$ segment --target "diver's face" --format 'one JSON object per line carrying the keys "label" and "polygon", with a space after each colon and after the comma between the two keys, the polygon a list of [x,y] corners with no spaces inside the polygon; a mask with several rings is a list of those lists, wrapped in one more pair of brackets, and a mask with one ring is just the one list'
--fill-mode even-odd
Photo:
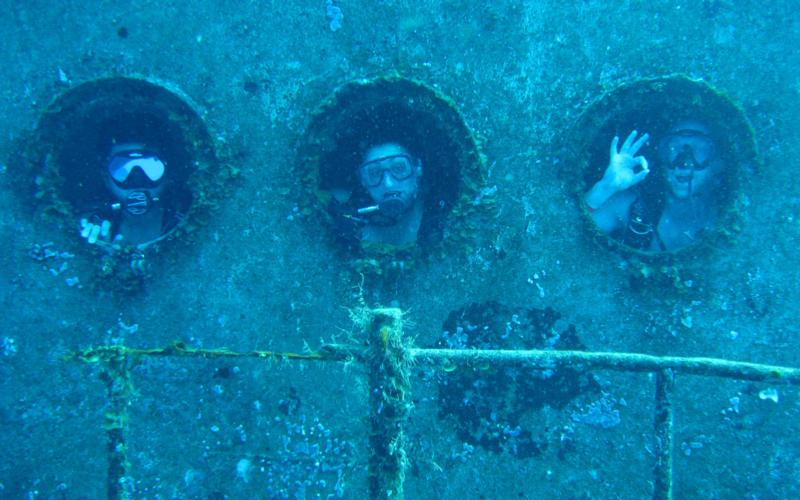
{"label": "diver's face", "polygon": [[148,193],[151,198],[157,198],[163,191],[166,184],[165,179],[166,168],[165,162],[154,153],[147,150],[144,145],[136,143],[124,143],[114,145],[104,173],[104,179],[109,190],[120,201],[127,200],[133,192]]}
{"label": "diver's face", "polygon": [[720,174],[721,166],[721,160],[717,157],[715,145],[712,139],[706,133],[689,130],[683,130],[668,134],[661,142],[659,146],[659,155],[661,164],[665,169],[665,175],[667,183],[673,196],[680,199],[684,199],[694,195],[702,194],[711,188],[712,182]]}
{"label": "diver's face", "polygon": [[391,143],[379,145],[370,149],[365,156],[359,171],[360,182],[375,203],[380,203],[389,199],[398,199],[409,207],[419,194],[419,182],[422,171],[419,161],[413,157],[400,145]]}
{"label": "diver's face", "polygon": [[130,170],[123,182],[117,180],[120,175],[115,176],[110,172],[106,172],[103,176],[108,189],[127,214],[138,216],[147,213],[153,205],[160,197],[166,189],[167,183],[161,173],[157,181],[153,181],[141,167],[137,166]]}

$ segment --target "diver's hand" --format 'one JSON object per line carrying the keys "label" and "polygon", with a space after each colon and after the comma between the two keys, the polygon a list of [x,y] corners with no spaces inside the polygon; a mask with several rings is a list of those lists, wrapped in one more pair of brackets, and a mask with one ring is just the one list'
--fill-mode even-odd
{"label": "diver's hand", "polygon": [[111,227],[111,222],[107,220],[102,220],[97,224],[88,221],[88,220],[84,218],[80,220],[81,230],[80,234],[82,238],[86,239],[89,244],[97,244],[110,243],[111,237],[110,231]]}
{"label": "diver's hand", "polygon": [[[644,156],[635,156],[639,150],[649,138],[647,132],[637,139],[637,131],[633,130],[618,149],[619,137],[615,136],[611,143],[609,164],[604,174],[603,181],[615,192],[623,191],[641,182],[649,173],[648,162]],[[636,172],[637,165],[642,169]]]}
{"label": "diver's hand", "polygon": [[[626,190],[642,181],[649,173],[648,161],[642,156],[634,156],[649,138],[649,134],[644,134],[637,139],[637,131],[633,130],[619,149],[619,137],[615,136],[611,142],[609,163],[601,180],[592,187],[586,195],[585,200],[591,212],[602,207],[608,200],[616,194]],[[637,173],[636,169],[637,165],[642,167]]]}

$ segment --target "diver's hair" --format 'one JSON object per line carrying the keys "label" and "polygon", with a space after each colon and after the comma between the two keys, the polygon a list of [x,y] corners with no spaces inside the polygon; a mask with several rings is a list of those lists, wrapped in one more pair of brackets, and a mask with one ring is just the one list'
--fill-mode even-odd
{"label": "diver's hair", "polygon": [[408,139],[404,140],[400,140],[400,138],[393,136],[382,136],[359,142],[359,149],[357,153],[358,159],[358,165],[360,166],[369,151],[376,147],[388,144],[393,144],[398,146],[413,158],[418,158],[416,151],[415,151],[407,145]]}

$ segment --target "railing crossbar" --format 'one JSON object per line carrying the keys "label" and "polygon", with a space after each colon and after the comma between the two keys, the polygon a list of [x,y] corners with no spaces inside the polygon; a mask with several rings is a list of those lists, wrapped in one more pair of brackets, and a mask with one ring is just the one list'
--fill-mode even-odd
{"label": "railing crossbar", "polygon": [[[413,362],[450,364],[471,363],[524,364],[536,368],[548,369],[568,366],[573,369],[585,371],[601,369],[628,372],[658,372],[669,369],[677,373],[752,381],[776,380],[792,385],[800,385],[800,369],[781,366],[726,360],[717,358],[660,356],[635,353],[572,351],[552,350],[510,350],[406,348]],[[363,358],[366,348],[350,345],[323,345],[320,350],[302,353],[274,351],[249,351],[241,352],[224,349],[206,349],[189,347],[182,344],[174,344],[167,347],[154,349],[140,349],[123,346],[105,346],[86,350],[75,355],[79,359],[89,362],[116,355],[152,357],[247,358],[302,361],[344,361]]]}
{"label": "railing crossbar", "polygon": [[133,481],[129,474],[125,438],[132,385],[128,361],[141,357],[248,358],[267,360],[359,362],[368,368],[371,414],[369,474],[370,498],[402,498],[407,459],[405,451],[406,438],[404,428],[410,412],[410,366],[423,363],[433,364],[449,372],[460,364],[522,365],[533,368],[550,369],[567,367],[577,371],[604,370],[655,373],[654,451],[655,455],[653,499],[672,499],[673,491],[672,465],[673,457],[673,393],[676,374],[717,377],[751,381],[771,381],[800,386],[800,369],[787,367],[702,357],[681,357],[626,353],[544,350],[433,349],[412,347],[403,336],[402,313],[396,309],[378,309],[371,312],[371,321],[362,325],[368,338],[367,346],[328,344],[317,350],[302,353],[258,350],[241,352],[225,349],[192,348],[181,343],[154,349],[140,349],[120,345],[92,348],[70,355],[71,359],[101,364],[108,389],[109,405],[105,416],[109,454],[108,499],[133,498]]}
{"label": "railing crossbar", "polygon": [[584,370],[601,369],[630,372],[658,372],[669,369],[677,373],[728,378],[751,381],[780,380],[792,385],[800,385],[800,369],[778,366],[702,357],[689,357],[657,356],[645,354],[547,350],[483,350],[429,349],[412,348],[408,350],[414,361],[449,363],[480,363],[485,362],[509,364],[523,364],[544,369],[568,366],[573,369]]}

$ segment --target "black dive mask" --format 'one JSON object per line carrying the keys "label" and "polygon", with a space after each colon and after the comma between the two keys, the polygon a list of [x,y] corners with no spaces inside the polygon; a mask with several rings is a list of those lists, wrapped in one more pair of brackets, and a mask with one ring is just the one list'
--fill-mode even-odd
{"label": "black dive mask", "polygon": [[717,157],[717,152],[715,143],[710,136],[696,130],[682,130],[668,134],[663,138],[658,147],[659,160],[669,169],[680,168],[696,170],[702,170],[708,167],[713,159]]}
{"label": "black dive mask", "polygon": [[708,165],[708,160],[703,163],[698,162],[691,147],[687,145],[684,145],[683,149],[673,160],[669,165],[668,168],[673,169],[677,168],[682,169],[695,171],[705,169]]}

